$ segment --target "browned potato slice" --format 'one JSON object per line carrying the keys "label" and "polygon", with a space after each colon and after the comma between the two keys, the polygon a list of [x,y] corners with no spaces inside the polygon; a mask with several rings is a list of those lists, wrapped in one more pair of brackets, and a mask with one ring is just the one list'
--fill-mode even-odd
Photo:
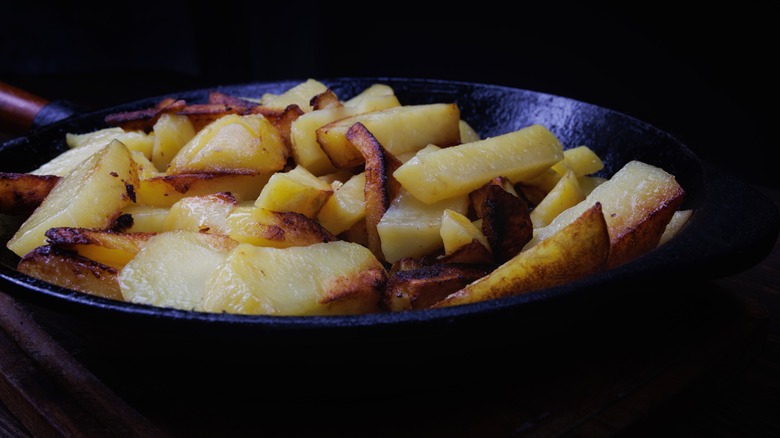
{"label": "browned potato slice", "polygon": [[368,247],[379,260],[383,260],[381,239],[377,230],[377,225],[389,207],[391,202],[398,194],[400,186],[392,176],[393,171],[399,167],[401,163],[392,154],[388,153],[368,129],[361,123],[356,123],[346,132],[346,138],[364,156],[365,166],[365,212],[366,228],[368,235]]}
{"label": "browned potato slice", "polygon": [[123,300],[117,279],[118,270],[79,255],[74,252],[43,245],[29,252],[21,259],[17,266],[18,271],[31,277],[62,287],[101,297],[118,300]]}
{"label": "browned potato slice", "polygon": [[104,120],[107,124],[120,127],[126,130],[137,130],[149,132],[162,114],[167,113],[176,113],[182,111],[187,105],[185,100],[169,98],[164,98],[153,107],[151,108],[133,111],[113,113],[106,116]]}
{"label": "browned potato slice", "polygon": [[57,183],[60,179],[60,176],[50,175],[36,175],[24,173],[12,173],[0,172],[0,214],[17,215],[24,215],[30,213],[37,208]]}
{"label": "browned potato slice", "polygon": [[400,269],[393,272],[389,278],[383,296],[383,306],[390,311],[398,311],[428,308],[474,281],[490,273],[490,268],[476,265],[465,265],[445,263],[441,263],[407,270]]}
{"label": "browned potato slice", "polygon": [[337,240],[335,236],[323,227],[315,220],[297,212],[279,212],[253,206],[242,206],[233,209],[226,219],[227,235],[237,241],[255,245],[281,248],[293,246],[301,246]]}
{"label": "browned potato slice", "polygon": [[111,231],[68,227],[57,227],[47,230],[46,236],[50,245],[55,247],[69,249],[84,257],[113,268],[120,269],[137,254],[140,249],[155,233],[119,233]]}
{"label": "browned potato slice", "polygon": [[477,239],[475,239],[470,242],[461,246],[452,252],[442,256],[438,259],[438,263],[480,265],[490,265],[494,264],[494,259],[491,251],[483,242]]}
{"label": "browned potato slice", "polygon": [[560,285],[577,280],[601,271],[605,269],[610,249],[609,235],[601,204],[596,203],[570,224],[532,248],[518,254],[485,276],[477,280],[432,306],[441,307],[473,303],[491,299],[496,299],[517,295]]}
{"label": "browned potato slice", "polygon": [[529,207],[525,199],[517,194],[509,180],[499,176],[482,187],[470,193],[469,198],[472,206],[478,218],[482,220],[482,231],[487,239],[490,248],[497,263],[503,263],[518,254],[533,236],[533,227],[530,216]]}
{"label": "browned potato slice", "polygon": [[226,192],[230,193],[239,201],[255,200],[273,173],[263,174],[255,174],[225,173],[219,174],[203,173],[195,174],[182,174],[159,176],[140,180],[136,193],[137,204],[168,208],[183,198],[189,196],[196,196]]}
{"label": "browned potato slice", "polygon": [[317,139],[323,149],[337,168],[347,169],[359,166],[364,162],[363,156],[346,137],[347,131],[356,123],[362,123],[386,150],[395,156],[405,153],[416,151],[430,144],[445,147],[460,144],[459,110],[456,104],[405,105],[358,114],[334,121],[317,129]]}

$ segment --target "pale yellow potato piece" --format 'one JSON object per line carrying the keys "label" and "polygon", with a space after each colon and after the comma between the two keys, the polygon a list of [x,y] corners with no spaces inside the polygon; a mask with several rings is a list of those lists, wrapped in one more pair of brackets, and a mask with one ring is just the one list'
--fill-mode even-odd
{"label": "pale yellow potato piece", "polygon": [[158,171],[156,167],[142,152],[138,151],[131,151],[131,155],[137,166],[140,179],[146,179],[151,178],[156,176],[165,175]]}
{"label": "pale yellow potato piece", "polygon": [[466,304],[518,295],[568,283],[599,272],[605,269],[610,248],[610,240],[603,212],[600,204],[596,203],[579,215],[576,219],[536,246],[515,256],[488,274],[449,296],[437,303],[432,307],[443,307]]}
{"label": "pale yellow potato piece", "polygon": [[577,177],[582,177],[593,174],[603,169],[604,165],[601,159],[593,150],[584,145],[569,149],[563,150],[564,159],[552,166],[535,180],[528,183],[535,186],[548,193],[568,170],[572,170]]}
{"label": "pale yellow potato piece", "polygon": [[440,229],[440,235],[442,239],[445,255],[450,255],[462,247],[469,244],[475,240],[490,250],[490,246],[484,233],[467,217],[463,214],[449,209],[445,209],[442,216],[442,223]]}
{"label": "pale yellow potato piece", "polygon": [[157,176],[140,180],[136,193],[138,204],[158,207],[169,208],[176,202],[187,196],[195,196],[225,192],[229,192],[239,201],[256,200],[262,189],[268,181],[273,173],[261,174],[234,174],[230,173],[218,174],[203,173],[201,174],[188,174],[166,175]]}
{"label": "pale yellow potato piece", "polygon": [[190,141],[195,136],[196,132],[195,128],[189,117],[185,115],[177,114],[163,113],[155,123],[153,127],[154,139],[151,157],[152,162],[158,170],[164,172],[174,157],[184,145]]}
{"label": "pale yellow potato piece", "polygon": [[610,178],[592,191],[585,200],[562,212],[547,226],[534,229],[534,236],[524,248],[524,252],[553,235],[578,217],[595,202],[601,203],[606,219],[611,240],[610,266],[614,266],[635,258],[657,246],[661,236],[672,216],[684,199],[684,192],[674,176],[661,168],[640,161],[634,160],[627,163]]}
{"label": "pale yellow potato piece", "polygon": [[177,230],[158,234],[148,240],[144,246],[133,259],[129,261],[119,273],[118,280],[123,299],[128,302],[193,311],[200,303],[204,294],[206,281],[215,269],[223,263],[238,242],[224,236],[183,230]]}
{"label": "pale yellow potato piece", "polygon": [[226,219],[227,235],[239,242],[262,246],[282,248],[293,246],[302,246],[336,240],[336,237],[315,220],[300,213],[292,212],[279,212],[253,206],[241,205],[230,212]]}
{"label": "pale yellow potato piece", "polygon": [[139,232],[160,232],[164,231],[163,226],[169,211],[169,207],[159,207],[147,205],[135,204],[130,204],[122,210],[122,214],[129,214],[132,218],[132,225],[123,231],[128,233]]}
{"label": "pale yellow potato piece", "polygon": [[263,188],[254,205],[258,207],[274,211],[297,212],[311,218],[316,217],[317,213],[333,192],[331,185],[318,178],[301,165],[297,165],[296,167],[287,172],[278,172],[272,175],[268,182]]}
{"label": "pale yellow potato piece", "polygon": [[362,123],[389,153],[396,156],[402,154],[416,151],[430,144],[434,144],[443,147],[460,143],[459,118],[461,114],[456,104],[435,103],[437,104],[405,105],[350,116],[322,126],[317,131],[317,139],[323,149],[337,168],[351,168],[364,164],[364,158],[360,151],[347,140],[346,133],[355,123]]}
{"label": "pale yellow potato piece", "polygon": [[194,137],[181,148],[170,163],[166,171],[169,175],[193,173],[255,173],[262,174],[281,170],[285,165],[289,153],[281,132],[267,119],[262,115],[258,114],[245,115],[228,114],[212,122],[199,131]]}
{"label": "pale yellow potato piece", "polygon": [[381,249],[385,259],[389,263],[393,263],[404,257],[422,257],[444,247],[440,231],[442,220],[443,212],[448,209],[461,214],[467,214],[469,201],[467,195],[461,195],[446,199],[430,204],[426,204],[418,200],[407,191],[403,189],[400,194],[391,202],[390,206],[377,224],[377,230],[381,243]]}
{"label": "pale yellow potato piece", "polygon": [[461,141],[461,143],[468,143],[480,140],[482,139],[473,127],[466,121],[461,119],[459,122],[459,126]]}
{"label": "pale yellow potato piece", "polygon": [[661,246],[677,235],[686,224],[693,214],[693,209],[687,209],[685,210],[680,210],[676,211],[667,225],[659,241],[658,246]]}
{"label": "pale yellow potato piece", "polygon": [[473,142],[445,148],[429,153],[412,157],[392,174],[414,196],[424,203],[433,203],[443,199],[466,194],[482,186],[497,177],[508,177],[512,183],[522,182],[536,177],[563,158],[562,145],[555,135],[542,125],[532,125],[513,132]]}
{"label": "pale yellow potato piece", "polygon": [[383,92],[380,87],[372,91],[368,90],[342,105],[333,105],[326,108],[311,111],[300,116],[292,123],[290,134],[293,158],[297,164],[302,165],[315,175],[319,176],[333,172],[337,170],[317,140],[317,129],[327,124],[343,118],[366,112],[382,110],[387,108],[401,106],[394,94],[387,95],[383,94],[371,94]]}
{"label": "pale yellow potato piece", "polygon": [[364,220],[366,215],[365,198],[365,192],[364,192],[366,180],[365,172],[361,172],[356,174],[344,183],[338,185],[333,194],[325,203],[317,214],[317,219],[321,225],[334,234],[338,235],[350,228],[360,220]]}
{"label": "pale yellow potato piece", "polygon": [[163,231],[170,231],[180,229],[185,230],[227,235],[228,229],[226,222],[227,217],[238,205],[236,199],[227,192],[220,193],[186,197],[178,201],[169,209],[166,217],[163,222]]}
{"label": "pale yellow potato piece", "polygon": [[310,102],[312,98],[326,91],[328,88],[325,84],[312,78],[310,78],[294,86],[280,94],[267,93],[260,97],[260,103],[264,106],[275,109],[283,110],[290,105],[296,105],[306,113],[313,110]]}
{"label": "pale yellow potato piece", "polygon": [[50,175],[63,176],[95,153],[101,150],[115,139],[121,141],[132,151],[137,151],[149,158],[154,136],[146,134],[140,131],[126,131],[118,128],[107,128],[83,134],[66,134],[66,142],[71,148],[28,173],[39,175]]}
{"label": "pale yellow potato piece", "polygon": [[114,140],[61,178],[41,204],[27,219],[7,243],[7,247],[21,257],[33,249],[46,243],[45,233],[49,228],[60,227],[107,228],[119,215],[122,209],[133,202],[133,188],[138,186],[138,177],[136,164],[133,160],[129,149],[118,140]]}
{"label": "pale yellow potato piece", "polygon": [[564,175],[547,195],[530,211],[530,217],[534,228],[542,227],[547,225],[560,213],[584,200],[585,196],[580,187],[578,179],[573,170],[568,169]]}
{"label": "pale yellow potato piece", "polygon": [[225,312],[239,314],[298,315],[360,314],[378,312],[382,289],[387,277],[384,267],[369,250],[361,245],[344,241],[335,241],[306,246],[281,249],[242,244],[233,251],[223,265],[218,268],[207,281],[206,292],[200,309],[209,312]]}

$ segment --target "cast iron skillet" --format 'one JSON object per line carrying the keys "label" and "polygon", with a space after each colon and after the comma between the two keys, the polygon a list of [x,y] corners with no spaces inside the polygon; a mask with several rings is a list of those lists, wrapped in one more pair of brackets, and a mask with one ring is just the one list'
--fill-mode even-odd
{"label": "cast iron skillet", "polygon": [[[622,306],[645,293],[672,303],[683,298],[693,283],[737,273],[761,261],[772,248],[778,233],[778,211],[766,197],[743,183],[703,162],[674,136],[626,114],[559,96],[493,85],[421,79],[376,77],[322,79],[344,100],[378,81],[393,87],[402,103],[457,102],[464,118],[484,137],[497,135],[535,123],[543,124],[559,137],[566,148],[587,144],[606,161],[602,176],[609,176],[629,160],[636,159],[661,167],[675,175],[687,194],[683,208],[695,209],[695,214],[679,235],[665,245],[636,260],[615,269],[573,283],[525,295],[450,308],[354,316],[303,317],[253,316],[199,313],[112,301],[57,287],[20,274],[14,269],[18,259],[5,248],[0,259],[0,289],[35,309],[42,321],[62,333],[63,339],[101,354],[138,358],[152,356],[214,358],[223,361],[311,360],[318,351],[331,359],[376,357],[380,362],[392,357],[439,353],[554,330],[577,318],[587,318],[591,310],[612,305],[618,297]],[[0,146],[0,171],[25,173],[65,150],[65,133],[81,133],[105,127],[104,116],[110,113],[151,107],[164,96],[156,96],[100,110],[62,117],[64,105],[44,107],[31,131]],[[267,92],[280,93],[302,80],[225,85],[214,89],[233,95],[257,97]],[[204,102],[210,88],[171,94],[192,103]],[[630,311],[631,306],[614,308],[616,312]]]}

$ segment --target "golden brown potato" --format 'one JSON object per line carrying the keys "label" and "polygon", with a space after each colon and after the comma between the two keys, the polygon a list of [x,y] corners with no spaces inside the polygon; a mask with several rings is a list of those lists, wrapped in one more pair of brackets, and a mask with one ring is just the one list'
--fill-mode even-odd
{"label": "golden brown potato", "polygon": [[38,207],[60,179],[60,176],[50,175],[36,175],[25,173],[12,173],[0,172],[0,214],[15,215],[24,215],[29,214]]}
{"label": "golden brown potato", "polygon": [[337,238],[315,220],[300,213],[292,212],[278,212],[254,206],[242,206],[234,209],[225,219],[227,235],[237,241],[255,245],[282,248],[293,246],[301,246],[337,240]]}
{"label": "golden brown potato", "polygon": [[607,226],[600,202],[596,203],[575,220],[531,249],[521,252],[488,274],[436,303],[431,307],[441,307],[465,304],[517,295],[560,285],[592,275],[605,269],[610,249],[610,241]]}
{"label": "golden brown potato", "polygon": [[470,202],[478,218],[482,220],[482,231],[488,242],[496,262],[502,263],[518,254],[532,237],[533,233],[533,227],[530,216],[528,204],[523,197],[518,196],[509,180],[499,176],[482,187],[470,193]]}
{"label": "golden brown potato", "polygon": [[46,236],[50,246],[67,249],[75,252],[81,256],[113,268],[120,269],[135,256],[138,252],[155,233],[121,233],[105,230],[68,227],[55,227],[46,231]]}
{"label": "golden brown potato", "polygon": [[114,113],[110,114],[105,117],[105,121],[108,125],[117,126],[129,131],[136,130],[149,132],[162,114],[167,113],[176,113],[182,111],[187,105],[185,100],[170,98],[164,98],[153,107],[151,108],[139,110]]}
{"label": "golden brown potato", "polygon": [[18,271],[31,277],[62,287],[101,297],[122,301],[123,297],[120,291],[117,279],[118,270],[81,256],[73,252],[45,245],[34,249],[21,258],[17,266]]}
{"label": "golden brown potato", "polygon": [[383,307],[394,312],[406,310],[428,308],[474,281],[488,274],[492,267],[465,264],[438,263],[413,269],[403,269],[395,270],[389,277],[383,296]]}
{"label": "golden brown potato", "polygon": [[194,174],[182,174],[158,176],[140,180],[136,192],[137,204],[158,207],[169,208],[184,197],[205,195],[223,192],[229,192],[239,201],[247,201],[256,199],[273,173],[263,174],[245,173],[198,173]]}
{"label": "golden brown potato", "polygon": [[366,228],[368,235],[369,248],[379,260],[385,260],[382,251],[382,243],[377,230],[377,225],[389,207],[391,202],[398,194],[400,186],[392,176],[393,171],[398,168],[401,164],[392,154],[388,153],[368,129],[361,123],[356,123],[346,132],[346,139],[364,156],[365,166],[365,214]]}

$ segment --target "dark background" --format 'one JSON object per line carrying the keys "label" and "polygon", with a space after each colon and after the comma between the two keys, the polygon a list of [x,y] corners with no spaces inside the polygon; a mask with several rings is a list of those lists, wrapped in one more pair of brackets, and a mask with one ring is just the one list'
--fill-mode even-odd
{"label": "dark background", "polygon": [[751,183],[778,186],[772,155],[779,145],[775,136],[778,94],[774,21],[768,7],[762,9],[748,6],[696,9],[633,2],[623,8],[553,2],[547,4],[472,2],[460,5],[393,2],[349,5],[333,2],[319,4],[239,1],[201,5],[195,2],[113,3],[111,8],[85,7],[69,1],[55,6],[36,1],[6,7],[0,33],[0,79],[52,100],[63,99],[94,109],[133,100],[188,89],[256,81],[354,76],[404,76],[492,83],[556,94],[615,109],[651,123],[681,138],[701,157]]}

